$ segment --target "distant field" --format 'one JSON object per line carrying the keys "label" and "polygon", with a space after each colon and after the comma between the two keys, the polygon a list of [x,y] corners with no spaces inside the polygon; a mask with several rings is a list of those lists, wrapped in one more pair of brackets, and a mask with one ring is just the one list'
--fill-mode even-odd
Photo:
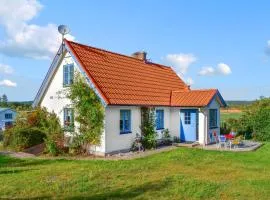
{"label": "distant field", "polygon": [[242,114],[243,113],[239,110],[221,110],[221,122],[223,122],[228,119],[231,118],[238,119]]}

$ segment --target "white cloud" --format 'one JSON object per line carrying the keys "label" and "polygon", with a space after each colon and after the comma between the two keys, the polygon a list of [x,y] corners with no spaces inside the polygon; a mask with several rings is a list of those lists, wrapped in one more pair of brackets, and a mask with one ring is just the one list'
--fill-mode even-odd
{"label": "white cloud", "polygon": [[266,45],[265,51],[266,55],[269,55],[270,57],[270,40],[267,41],[267,47]]}
{"label": "white cloud", "polygon": [[13,68],[8,65],[2,64],[0,62],[0,75],[1,73],[6,74],[12,74],[14,72]]}
{"label": "white cloud", "polygon": [[228,75],[232,73],[231,69],[228,65],[223,63],[219,63],[217,67],[217,73],[223,75]]}
{"label": "white cloud", "polygon": [[190,86],[193,85],[194,85],[195,81],[190,77],[187,77],[187,78],[182,75],[183,74],[178,73],[177,75],[179,76],[181,80],[183,80],[186,84]]}
{"label": "white cloud", "polygon": [[198,74],[202,76],[206,76],[221,75],[228,75],[232,73],[231,69],[227,64],[223,63],[219,63],[216,68],[214,68],[210,66],[204,67],[200,70]]}
{"label": "white cloud", "polygon": [[5,80],[0,81],[0,86],[12,87],[16,87],[17,85],[18,84],[9,80],[5,79]]}
{"label": "white cloud", "polygon": [[207,66],[209,67],[204,67],[199,71],[199,75],[203,75],[201,76],[208,75],[213,75],[215,73],[215,69],[213,67]]}
{"label": "white cloud", "polygon": [[182,74],[186,74],[186,73],[188,69],[192,63],[196,62],[197,58],[192,54],[185,54],[182,53],[178,54],[169,54],[165,57],[166,61],[167,61],[172,65],[176,72]]}
{"label": "white cloud", "polygon": [[186,84],[191,86],[192,85],[195,83],[193,79],[191,77],[187,77],[189,78],[185,79]]}
{"label": "white cloud", "polygon": [[[1,4],[6,6],[0,6],[0,23],[4,28],[6,36],[5,40],[0,41],[0,53],[10,56],[28,57],[38,59],[46,59],[50,58],[55,54],[59,47],[61,42],[61,37],[57,30],[57,25],[53,24],[48,24],[44,26],[40,26],[35,24],[30,24],[29,21],[36,17],[43,7],[38,0],[1,0]],[[67,39],[74,40],[74,37],[70,35],[67,35]]]}

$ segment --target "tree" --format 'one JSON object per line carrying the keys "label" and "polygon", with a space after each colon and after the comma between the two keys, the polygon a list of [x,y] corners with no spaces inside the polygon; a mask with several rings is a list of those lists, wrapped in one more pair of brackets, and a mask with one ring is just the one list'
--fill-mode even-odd
{"label": "tree", "polygon": [[228,129],[234,130],[239,134],[247,135],[251,135],[252,133],[253,138],[260,141],[270,141],[270,98],[260,98],[262,99],[256,101],[250,105],[246,106],[241,117],[238,119],[227,119],[225,124]]}
{"label": "tree", "polygon": [[95,146],[100,144],[101,140],[101,136],[103,132],[104,126],[104,107],[100,99],[95,92],[87,83],[84,77],[78,73],[75,73],[73,84],[64,91],[66,97],[70,99],[72,103],[72,107],[74,108],[75,121],[78,122],[79,126],[78,128],[79,132],[78,133],[74,133],[76,145],[80,147],[80,149],[84,149],[89,145],[93,145]]}
{"label": "tree", "polygon": [[7,104],[8,100],[7,96],[8,95],[4,94],[2,96],[2,102],[6,104]]}

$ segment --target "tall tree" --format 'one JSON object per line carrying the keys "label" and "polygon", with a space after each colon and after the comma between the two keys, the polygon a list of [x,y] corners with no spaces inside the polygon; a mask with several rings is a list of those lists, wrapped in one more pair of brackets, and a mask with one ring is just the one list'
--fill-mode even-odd
{"label": "tall tree", "polygon": [[3,106],[7,106],[8,99],[6,94],[3,94],[2,96],[1,105]]}

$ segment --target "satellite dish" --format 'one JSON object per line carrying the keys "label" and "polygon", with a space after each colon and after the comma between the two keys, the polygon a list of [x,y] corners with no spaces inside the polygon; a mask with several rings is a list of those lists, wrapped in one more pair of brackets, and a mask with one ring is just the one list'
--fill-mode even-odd
{"label": "satellite dish", "polygon": [[65,25],[59,25],[58,28],[58,32],[63,35],[65,35],[69,33],[70,31],[70,29]]}
{"label": "satellite dish", "polygon": [[61,43],[62,48],[61,52],[63,53],[64,43],[64,35],[68,34],[70,31],[70,29],[65,25],[59,25],[58,27],[58,31],[62,36],[62,45]]}

